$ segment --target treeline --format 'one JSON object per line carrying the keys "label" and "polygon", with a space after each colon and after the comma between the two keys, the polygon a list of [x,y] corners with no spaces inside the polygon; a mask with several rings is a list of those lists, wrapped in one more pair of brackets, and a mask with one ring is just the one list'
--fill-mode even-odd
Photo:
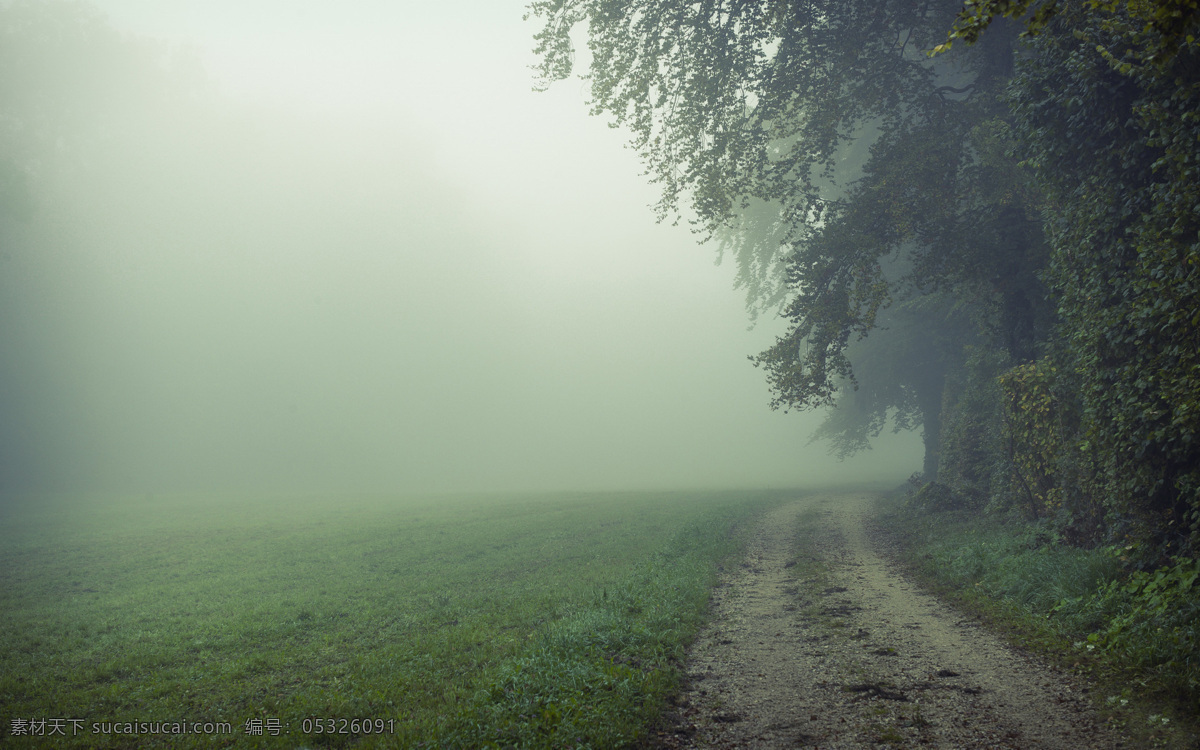
{"label": "treeline", "polygon": [[924,428],[926,493],[994,510],[1017,510],[1051,525],[1076,546],[1121,545],[1142,568],[1195,559],[1200,543],[1200,74],[1195,3],[976,3],[968,13],[956,0],[745,1],[547,0],[529,6],[543,24],[537,39],[545,83],[568,76],[576,62],[571,31],[586,27],[593,112],[630,129],[652,179],[662,187],[661,215],[689,214],[697,230],[733,258],[752,314],[780,310],[791,324],[786,334],[754,359],[770,380],[776,409],[836,406],[819,432],[842,455],[863,449],[885,427]]}
{"label": "treeline", "polygon": [[[58,183],[75,179],[72,170],[94,170],[119,145],[142,142],[151,131],[179,126],[172,116],[183,117],[180,111],[199,103],[208,92],[208,82],[194,50],[122,33],[111,26],[102,12],[88,3],[65,0],[18,0],[0,3],[0,228],[11,230],[53,211]],[[197,106],[185,113],[194,118]]]}
{"label": "treeline", "polygon": [[1055,543],[1106,549],[1126,567],[1105,601],[1123,600],[1116,627],[1127,639],[1168,626],[1173,665],[1195,683],[1195,627],[1177,616],[1195,607],[1200,539],[1200,88],[1199,11],[1195,2],[1032,2],[933,0],[629,0],[539,0],[529,9],[543,23],[536,39],[544,84],[569,76],[577,62],[573,40],[586,33],[592,112],[629,129],[651,179],[662,188],[661,217],[689,216],[697,232],[734,261],[751,316],[779,311],[790,325],[774,346],[752,358],[769,379],[776,409],[834,407],[818,433],[842,456],[864,449],[884,428],[922,428],[926,445],[920,497],[928,504],[1025,517]]}

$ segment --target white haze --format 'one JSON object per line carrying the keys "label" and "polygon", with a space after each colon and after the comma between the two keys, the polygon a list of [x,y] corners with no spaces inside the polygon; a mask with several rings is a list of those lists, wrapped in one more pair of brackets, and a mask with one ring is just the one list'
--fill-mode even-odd
{"label": "white haze", "polygon": [[586,115],[586,90],[575,80],[542,94],[532,92],[532,22],[523,23],[521,2],[296,2],[105,0],[97,3],[117,29],[195,47],[214,86],[206,101],[148,131],[121,134],[88,168],[93,179],[60,187],[59,205],[71,207],[6,260],[2,287],[8,367],[6,488],[164,492],[225,490],[410,492],[794,485],[845,479],[900,479],[921,466],[918,440],[905,435],[844,464],[828,458],[823,445],[805,445],[820,416],[772,413],[763,376],[746,359],[770,343],[783,324],[767,320],[751,332],[731,275],[686,228],[655,224],[649,205],[656,197],[621,133]]}

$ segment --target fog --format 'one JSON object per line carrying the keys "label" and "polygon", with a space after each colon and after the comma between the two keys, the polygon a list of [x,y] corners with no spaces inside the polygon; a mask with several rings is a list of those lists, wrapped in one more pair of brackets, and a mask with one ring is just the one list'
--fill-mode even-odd
{"label": "fog", "polygon": [[109,98],[85,111],[86,147],[61,146],[56,162],[38,161],[33,218],[5,225],[0,276],[0,491],[82,491],[450,492],[801,485],[840,479],[900,479],[920,468],[921,444],[914,436],[885,437],[877,449],[840,464],[808,440],[821,415],[771,413],[766,383],[746,358],[770,344],[782,324],[764,319],[751,331],[732,274],[682,225],[656,224],[649,206],[657,198],[622,133],[587,115],[586,90],[578,81],[532,92],[532,23],[522,22],[523,2],[270,2],[107,0],[95,3],[117,30],[169,44],[177,60],[196,59],[194,87],[168,105],[142,106],[137,96]]}

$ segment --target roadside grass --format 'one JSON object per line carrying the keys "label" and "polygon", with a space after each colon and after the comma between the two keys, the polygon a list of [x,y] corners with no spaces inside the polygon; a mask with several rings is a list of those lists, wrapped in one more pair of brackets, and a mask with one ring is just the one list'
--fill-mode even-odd
{"label": "roadside grass", "polygon": [[897,492],[883,503],[877,526],[897,542],[901,557],[920,581],[964,610],[978,616],[1018,646],[1037,653],[1088,679],[1094,702],[1110,722],[1126,731],[1140,747],[1194,748],[1200,735],[1194,647],[1200,601],[1200,585],[1155,613],[1141,609],[1118,551],[1108,548],[1082,549],[1059,544],[1048,526],[995,517],[978,511],[926,509]]}
{"label": "roadside grass", "polygon": [[[679,660],[701,621],[718,565],[742,546],[736,530],[751,516],[794,492],[580,494],[547,496],[256,500],[243,498],[117,499],[103,502],[47,501],[30,510],[6,510],[0,526],[0,741],[15,747],[354,747],[618,746],[643,736],[677,683]],[[135,722],[225,723],[223,734],[117,734]],[[67,735],[15,735],[33,719],[83,721],[58,724]]]}

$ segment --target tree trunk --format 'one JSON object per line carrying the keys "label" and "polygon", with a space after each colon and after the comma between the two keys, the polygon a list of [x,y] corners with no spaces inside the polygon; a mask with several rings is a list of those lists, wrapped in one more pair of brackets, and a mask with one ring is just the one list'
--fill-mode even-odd
{"label": "tree trunk", "polygon": [[922,477],[925,482],[937,481],[941,450],[941,415],[945,373],[939,368],[919,383],[917,391],[918,404],[922,412],[923,438],[925,450]]}

